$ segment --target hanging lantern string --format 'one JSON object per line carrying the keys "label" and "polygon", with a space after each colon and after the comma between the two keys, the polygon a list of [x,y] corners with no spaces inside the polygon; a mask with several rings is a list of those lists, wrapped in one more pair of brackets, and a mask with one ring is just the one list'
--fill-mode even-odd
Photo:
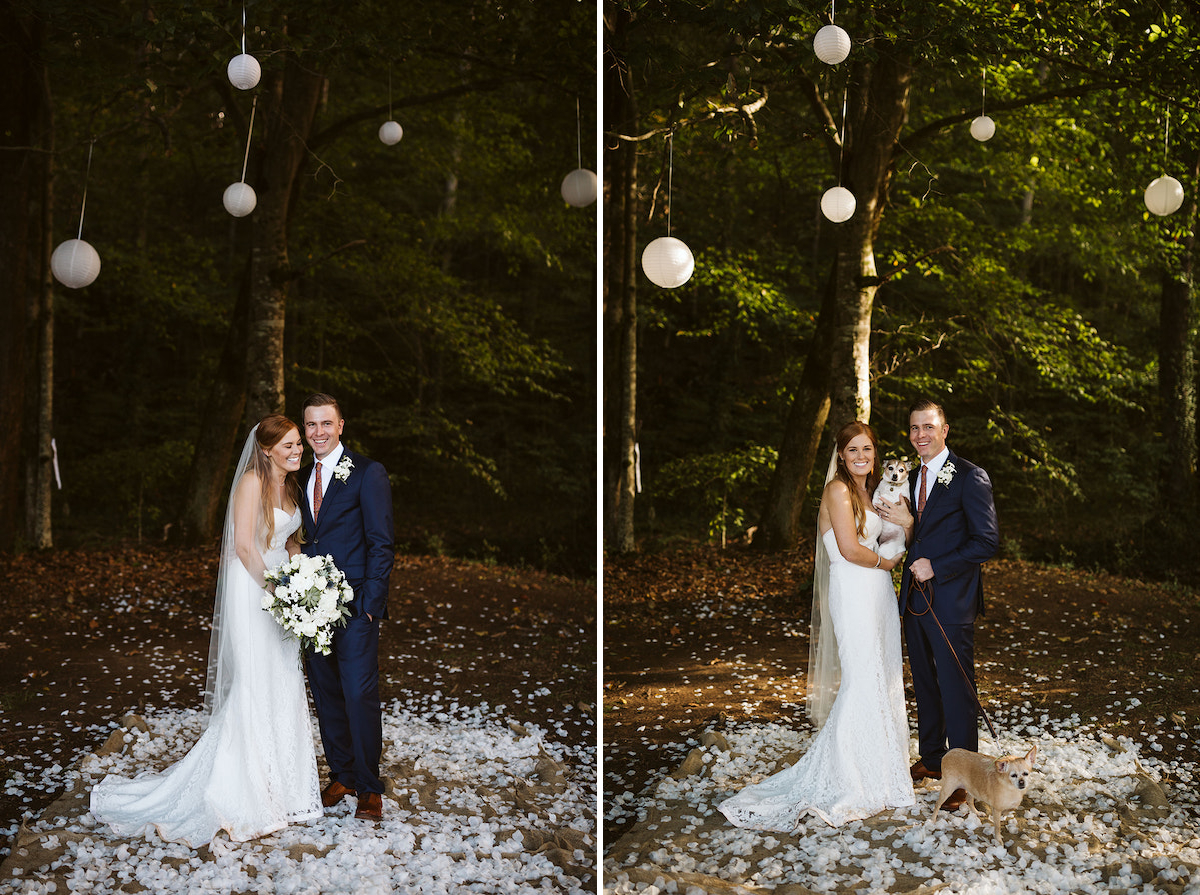
{"label": "hanging lantern string", "polygon": [[247,168],[255,113],[257,100],[257,95],[253,99],[251,115],[249,122],[246,148],[243,166],[241,181],[243,183],[245,182],[246,172]]}
{"label": "hanging lantern string", "polygon": [[393,102],[392,97],[392,68],[389,62],[389,111],[388,116],[389,120],[393,120],[393,115],[392,106]]}
{"label": "hanging lantern string", "polygon": [[836,5],[836,0],[831,0],[831,8],[830,23],[833,24],[835,15]]}
{"label": "hanging lantern string", "polygon": [[670,236],[671,232],[671,205],[673,170],[673,133],[669,133],[668,138],[669,161],[668,170],[668,187],[667,210],[667,235]]}
{"label": "hanging lantern string", "polygon": [[1165,110],[1165,121],[1164,144],[1164,172],[1165,174],[1169,151],[1169,105]]}
{"label": "hanging lantern string", "polygon": [[85,179],[81,203],[80,217],[77,238],[82,239],[82,230],[86,205],[87,186],[90,174],[90,169],[95,141],[95,137],[93,137],[89,145],[89,151],[87,163],[85,171]]}
{"label": "hanging lantern string", "polygon": [[246,52],[246,10],[244,2],[242,8],[242,36],[241,47],[243,56]]}
{"label": "hanging lantern string", "polygon": [[986,115],[986,66],[983,70],[982,86],[981,93],[981,116]]}
{"label": "hanging lantern string", "polygon": [[577,138],[578,168],[582,169],[581,131],[581,121],[580,100],[577,94],[577,99],[576,103],[577,107]]}
{"label": "hanging lantern string", "polygon": [[844,157],[846,133],[846,123],[848,104],[848,87],[844,89],[843,106],[843,119],[840,140],[839,169],[838,173],[839,179],[839,186],[841,186]]}

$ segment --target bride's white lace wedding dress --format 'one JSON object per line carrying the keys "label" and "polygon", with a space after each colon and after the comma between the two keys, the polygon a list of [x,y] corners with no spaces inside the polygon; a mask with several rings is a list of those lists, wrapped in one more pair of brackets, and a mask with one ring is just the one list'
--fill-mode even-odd
{"label": "bride's white lace wedding dress", "polygon": [[[264,591],[240,562],[234,562],[227,588],[224,624],[233,639],[230,651],[233,664],[230,687],[197,743],[180,761],[160,773],[146,773],[131,779],[108,774],[91,792],[91,813],[122,836],[134,836],[152,824],[164,840],[183,842],[194,848],[209,843],[221,829],[234,841],[245,841],[275,832],[290,823],[322,817],[312,729],[303,675],[299,662],[299,645],[260,605]],[[268,569],[287,559],[286,540],[301,524],[299,507],[290,515],[276,508],[276,530],[269,549],[261,556]]]}
{"label": "bride's white lace wedding dress", "polygon": [[[916,803],[909,770],[909,733],[904,701],[900,626],[896,598],[889,573],[848,563],[840,554],[832,529],[821,535],[830,558],[829,603],[841,668],[841,683],[827,719],[805,754],[795,764],[721,802],[718,807],[735,826],[784,832],[794,831],[803,816],[810,813],[835,826],[874,815],[883,810]],[[868,510],[865,535],[859,542],[874,549],[882,525],[878,516]]]}

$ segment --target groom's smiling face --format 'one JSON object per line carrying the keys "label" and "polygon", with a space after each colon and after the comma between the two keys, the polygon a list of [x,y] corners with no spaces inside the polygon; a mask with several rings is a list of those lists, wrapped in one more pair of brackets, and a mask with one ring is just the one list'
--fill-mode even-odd
{"label": "groom's smiling face", "polygon": [[344,425],[344,421],[332,404],[322,406],[311,406],[305,409],[304,414],[305,437],[318,460],[322,460],[337,447]]}
{"label": "groom's smiling face", "polygon": [[939,454],[945,446],[949,428],[939,412],[933,409],[914,411],[910,417],[910,441],[923,461],[930,461]]}

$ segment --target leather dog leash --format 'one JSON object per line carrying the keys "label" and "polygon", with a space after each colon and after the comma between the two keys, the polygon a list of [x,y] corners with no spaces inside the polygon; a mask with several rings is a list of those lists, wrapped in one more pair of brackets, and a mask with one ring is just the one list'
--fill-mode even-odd
{"label": "leather dog leash", "polygon": [[983,717],[995,745],[999,749],[998,738],[988,714],[982,705],[975,684],[965,670],[941,623],[932,607],[932,592],[933,584],[932,579],[927,582],[919,581],[913,577],[910,587],[914,587],[926,601],[926,610],[919,612],[912,608],[910,598],[909,603],[909,610],[915,616],[930,615],[937,625],[964,678],[968,684],[973,698]]}

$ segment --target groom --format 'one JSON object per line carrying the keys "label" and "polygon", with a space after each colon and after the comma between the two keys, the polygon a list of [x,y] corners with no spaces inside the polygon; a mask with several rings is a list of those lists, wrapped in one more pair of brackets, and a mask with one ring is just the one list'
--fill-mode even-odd
{"label": "groom", "polygon": [[331,555],[355,593],[347,625],[334,631],[331,655],[307,654],[308,677],[332,782],[322,791],[322,806],[330,808],[347,795],[357,796],[356,818],[382,820],[382,782],[378,774],[382,749],[382,716],[379,688],[378,648],[380,619],[386,618],[389,580],[394,560],[394,535],[390,484],[384,466],[345,448],[340,439],[345,423],[336,399],[326,394],[315,394],[306,399],[302,410],[305,435],[317,462],[301,471],[298,478],[306,496],[302,507],[306,540],[302,550],[309,555]]}
{"label": "groom", "polygon": [[[909,437],[923,464],[918,474],[910,476],[911,527],[900,590],[901,607],[917,706],[920,759],[910,768],[914,784],[925,778],[940,779],[942,756],[953,747],[978,752],[977,706],[974,692],[973,623],[983,609],[982,564],[994,555],[998,546],[998,527],[990,479],[984,470],[952,453],[945,444],[949,429],[943,408],[931,400],[920,400],[910,408]],[[965,799],[964,790],[957,790],[943,807],[954,811]]]}

